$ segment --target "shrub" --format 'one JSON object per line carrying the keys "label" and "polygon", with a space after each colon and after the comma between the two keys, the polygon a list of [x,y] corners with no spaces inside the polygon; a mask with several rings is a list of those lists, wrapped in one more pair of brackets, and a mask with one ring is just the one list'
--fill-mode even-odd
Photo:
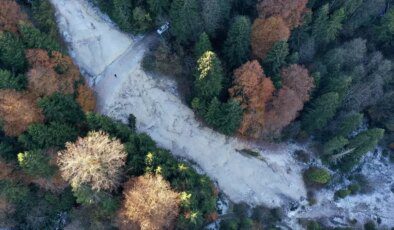
{"label": "shrub", "polygon": [[319,168],[310,168],[304,172],[304,176],[307,183],[311,184],[315,184],[320,185],[326,184],[330,181],[331,177],[330,173],[327,170]]}
{"label": "shrub", "polygon": [[164,229],[162,228],[169,229],[173,228],[175,220],[179,212],[179,194],[171,190],[169,183],[163,179],[161,175],[154,175],[148,174],[130,180],[126,183],[124,193],[125,200],[120,215],[121,219],[123,219],[123,223],[120,225],[120,229],[129,229],[129,223],[135,223],[143,230]]}
{"label": "shrub", "polygon": [[70,182],[73,188],[77,188],[83,184],[86,184],[92,187],[92,189],[97,191],[104,190],[113,190],[119,185],[121,176],[121,170],[125,163],[126,155],[124,147],[119,140],[110,138],[105,132],[91,132],[84,138],[80,138],[74,143],[66,143],[66,150],[64,150],[59,152],[58,163],[62,176],[66,181]]}
{"label": "shrub", "polygon": [[342,198],[344,198],[351,194],[351,191],[348,189],[341,189],[337,191],[336,191],[334,195],[335,199]]}
{"label": "shrub", "polygon": [[361,189],[360,185],[356,183],[355,183],[353,184],[352,184],[348,186],[348,190],[350,190],[351,194],[354,195],[358,193]]}
{"label": "shrub", "polygon": [[377,229],[375,223],[373,221],[369,221],[365,223],[364,226],[364,230],[375,230]]}

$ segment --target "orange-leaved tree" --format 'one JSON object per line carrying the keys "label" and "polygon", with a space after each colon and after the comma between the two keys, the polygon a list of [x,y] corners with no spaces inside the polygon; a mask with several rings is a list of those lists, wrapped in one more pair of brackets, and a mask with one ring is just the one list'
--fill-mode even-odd
{"label": "orange-leaved tree", "polygon": [[302,24],[302,17],[308,10],[306,6],[308,1],[309,0],[260,0],[257,6],[257,10],[261,18],[268,18],[273,16],[277,16],[281,17],[289,28],[292,29]]}
{"label": "orange-leaved tree", "polygon": [[85,84],[80,84],[77,91],[78,95],[76,99],[79,105],[80,105],[84,112],[93,112],[96,106],[96,101],[95,96],[93,91],[90,87]]}
{"label": "orange-leaved tree", "polygon": [[266,56],[276,42],[281,41],[287,41],[290,35],[290,30],[282,18],[278,16],[274,16],[266,19],[259,18],[254,21],[252,28],[251,43],[253,54],[257,57],[264,60]]}
{"label": "orange-leaved tree", "polygon": [[28,88],[30,91],[38,96],[48,96],[56,92],[67,94],[73,94],[75,89],[74,86],[76,81],[80,80],[80,76],[78,68],[73,63],[70,57],[64,55],[57,51],[53,51],[50,57],[47,51],[40,49],[30,49],[26,51],[26,57],[31,67],[27,75],[28,77]]}
{"label": "orange-leaved tree", "polygon": [[27,21],[27,15],[21,11],[21,10],[18,4],[13,0],[1,0],[0,3],[0,31],[9,31],[17,34],[19,22],[23,21]]}
{"label": "orange-leaved tree", "polygon": [[26,131],[29,125],[33,123],[39,122],[43,122],[44,118],[41,109],[37,107],[34,97],[30,94],[19,92],[14,90],[10,90],[0,90],[0,116],[3,124],[3,128],[6,135],[13,136],[17,136]]}
{"label": "orange-leaved tree", "polygon": [[145,174],[145,175],[130,179],[124,186],[124,200],[123,207],[119,213],[119,228],[126,230],[132,229],[151,230],[172,229],[174,228],[174,224],[179,212],[179,194],[171,189],[170,184],[160,175]]}
{"label": "orange-leaved tree", "polygon": [[271,80],[265,76],[263,70],[258,61],[252,61],[246,63],[234,72],[234,78],[233,87],[229,89],[230,96],[240,103],[241,107],[245,110],[243,119],[239,131],[243,135],[251,137],[258,138],[260,134],[261,130],[264,125],[264,115],[266,103],[271,100],[275,88]]}

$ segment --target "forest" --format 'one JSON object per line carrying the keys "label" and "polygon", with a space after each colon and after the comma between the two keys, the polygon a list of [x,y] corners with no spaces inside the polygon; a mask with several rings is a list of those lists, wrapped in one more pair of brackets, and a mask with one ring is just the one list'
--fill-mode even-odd
{"label": "forest", "polygon": [[[325,186],[335,174],[352,181],[365,155],[380,145],[385,156],[394,163],[394,68],[394,0],[119,0],[91,0],[100,10],[108,15],[122,31],[136,35],[152,33],[165,22],[170,22],[170,28],[144,58],[142,65],[145,71],[175,77],[183,99],[205,125],[226,135],[254,141],[312,143],[317,156],[327,169],[312,167],[304,172],[305,186],[315,189]],[[171,152],[161,148],[147,135],[136,131],[136,118],[130,113],[127,125],[95,112],[96,102],[95,95],[68,54],[57,27],[54,10],[48,0],[23,1],[1,0],[0,8],[0,227],[14,229],[63,229],[66,223],[77,229],[129,229],[132,225],[139,229],[200,229],[219,218],[217,206],[219,190],[208,176],[199,174],[192,165],[172,156]],[[233,216],[222,221],[219,229],[251,229],[274,228],[281,215],[279,210],[256,206],[248,216],[246,204],[235,204]],[[363,183],[355,183],[337,191],[335,195],[338,199],[359,193]],[[307,229],[324,229],[316,222],[309,222]]]}
{"label": "forest", "polygon": [[192,166],[174,158],[169,151],[159,148],[150,137],[135,130],[135,117],[130,115],[128,126],[119,122],[93,112],[96,104],[94,93],[85,83],[78,69],[73,63],[61,42],[54,17],[54,10],[48,0],[34,1],[32,5],[20,4],[12,0],[0,1],[0,115],[1,121],[0,144],[0,227],[8,229],[63,229],[66,223],[77,229],[130,229],[130,223],[145,229],[177,228],[182,229],[200,229],[205,224],[217,218],[216,207],[217,189],[208,177],[197,173]]}

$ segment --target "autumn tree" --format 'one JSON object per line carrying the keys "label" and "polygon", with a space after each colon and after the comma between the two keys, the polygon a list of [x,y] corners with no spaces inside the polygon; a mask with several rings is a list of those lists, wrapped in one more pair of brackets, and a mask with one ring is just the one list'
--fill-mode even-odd
{"label": "autumn tree", "polygon": [[244,135],[256,138],[259,137],[261,130],[264,125],[264,116],[266,103],[270,100],[275,89],[271,80],[264,75],[263,70],[257,61],[254,61],[246,63],[234,72],[234,78],[233,87],[229,89],[230,96],[235,100],[239,102],[241,106],[245,111],[239,132]]}
{"label": "autumn tree", "polygon": [[3,122],[4,122],[3,126],[5,134],[11,136],[17,136],[26,131],[29,125],[33,123],[42,122],[44,118],[41,110],[36,106],[35,99],[31,95],[13,90],[0,90],[0,116]]}
{"label": "autumn tree", "polygon": [[0,31],[8,31],[13,33],[17,33],[18,31],[18,24],[22,21],[26,21],[27,19],[27,15],[22,12],[18,4],[13,0],[2,0],[0,3]]}
{"label": "autumn tree", "polygon": [[261,18],[268,18],[273,16],[277,16],[282,18],[286,24],[290,29],[297,27],[302,24],[303,15],[308,10],[306,7],[308,0],[259,0],[259,3],[257,5],[257,10]]}
{"label": "autumn tree", "polygon": [[64,55],[59,52],[55,51],[51,53],[51,58],[48,54],[47,51],[39,49],[30,49],[26,51],[26,56],[31,67],[31,68],[27,74],[28,78],[28,89],[38,96],[48,96],[56,92],[66,94],[70,94],[74,93],[74,89],[75,81],[80,80],[80,74],[78,68],[73,63],[70,57]]}
{"label": "autumn tree", "polygon": [[125,163],[126,157],[125,149],[119,140],[110,138],[107,133],[92,131],[85,138],[80,138],[74,143],[67,142],[65,150],[59,152],[58,165],[64,179],[71,183],[72,187],[78,187],[85,184],[91,186],[92,189],[97,191],[104,190],[113,190],[120,184],[121,170]]}
{"label": "autumn tree", "polygon": [[249,19],[245,16],[237,16],[234,20],[228,32],[224,45],[223,53],[229,64],[232,69],[241,65],[247,61],[250,55],[250,50],[251,28],[251,24]]}
{"label": "autumn tree", "polygon": [[278,93],[273,97],[272,101],[269,106],[267,106],[266,110],[264,127],[263,132],[264,137],[273,137],[277,136],[281,133],[282,129],[291,123],[298,115],[299,111],[301,111],[303,107],[303,102],[294,90],[291,89],[286,86],[280,89]]}
{"label": "autumn tree", "polygon": [[308,70],[302,66],[295,64],[294,64],[282,69],[281,73],[282,81],[283,85],[287,86],[289,89],[293,90],[302,102],[303,103],[307,102],[309,100],[311,91],[313,89],[314,85],[314,80],[310,75]]}
{"label": "autumn tree", "polygon": [[259,58],[263,60],[267,57],[266,56],[276,42],[281,41],[285,41],[289,38],[290,34],[290,30],[281,17],[274,16],[266,19],[259,18],[255,20],[252,27],[251,42],[252,50],[254,55]]}
{"label": "autumn tree", "polygon": [[120,229],[131,229],[134,223],[136,229],[149,230],[172,229],[179,212],[179,194],[172,190],[169,183],[163,179],[162,175],[156,175],[146,174],[146,175],[131,179],[124,185],[124,200],[123,207],[119,213]]}
{"label": "autumn tree", "polygon": [[96,106],[96,99],[94,93],[94,92],[90,87],[85,84],[81,84],[78,86],[77,93],[78,95],[76,99],[79,105],[80,105],[84,112],[91,112],[95,110]]}

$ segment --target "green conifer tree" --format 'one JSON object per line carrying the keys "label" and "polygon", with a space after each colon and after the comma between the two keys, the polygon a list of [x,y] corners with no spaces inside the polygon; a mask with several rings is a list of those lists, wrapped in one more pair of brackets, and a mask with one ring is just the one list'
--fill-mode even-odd
{"label": "green conifer tree", "polygon": [[250,21],[247,17],[243,16],[239,16],[235,18],[235,19],[229,30],[226,41],[225,40],[224,46],[223,53],[228,63],[231,68],[235,68],[241,65],[247,61],[250,55],[250,43],[251,25]]}

